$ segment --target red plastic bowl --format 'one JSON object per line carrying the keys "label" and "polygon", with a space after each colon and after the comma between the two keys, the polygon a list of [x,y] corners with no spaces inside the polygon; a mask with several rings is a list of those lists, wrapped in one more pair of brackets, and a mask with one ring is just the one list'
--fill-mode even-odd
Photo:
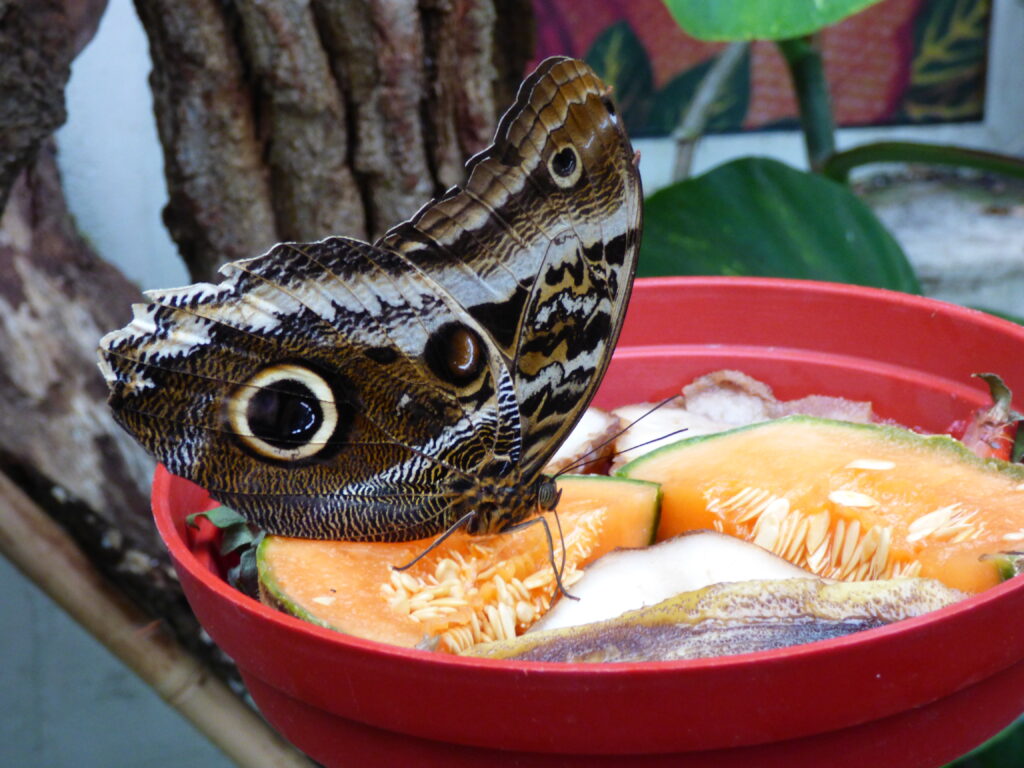
{"label": "red plastic bowl", "polygon": [[[660,765],[761,767],[898,765],[906,768],[940,766],[997,732],[1024,710],[1024,580],[1013,580],[941,611],[846,637],[769,652],[695,661],[582,665],[473,660],[387,646],[318,628],[268,608],[228,587],[213,567],[208,540],[185,528],[185,515],[210,506],[203,490],[159,470],[154,483],[154,514],[192,607],[211,636],[237,663],[262,713],[294,744],[325,765]],[[770,383],[781,398],[821,392],[873,401],[879,414],[938,431],[988,402],[986,389],[970,374],[993,370],[1024,392],[1024,328],[977,312],[940,302],[873,289],[789,280],[710,278],[638,280],[620,344],[596,402],[603,407],[667,395],[694,376],[723,367],[737,368]]]}

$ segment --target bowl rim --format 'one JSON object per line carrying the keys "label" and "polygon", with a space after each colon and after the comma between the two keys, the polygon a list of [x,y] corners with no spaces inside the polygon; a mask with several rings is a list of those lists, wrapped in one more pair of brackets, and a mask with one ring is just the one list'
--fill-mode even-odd
{"label": "bowl rim", "polygon": [[[414,664],[440,665],[461,670],[471,669],[518,676],[542,671],[546,676],[608,675],[626,678],[718,668],[737,668],[818,656],[917,631],[982,608],[1010,593],[1024,589],[1024,580],[1009,580],[938,610],[841,637],[775,649],[718,657],[669,661],[570,663],[492,659],[444,654],[365,639],[315,625],[269,607],[235,589],[201,563],[181,532],[169,506],[171,484],[189,482],[173,476],[161,465],[156,468],[152,489],[153,513],[157,528],[174,561],[207,589],[246,613],[317,641],[330,643],[368,654],[400,658]],[[987,313],[937,299],[873,287],[792,278],[675,276],[637,279],[634,291],[671,290],[681,286],[715,288],[724,286],[804,292],[810,289],[821,295],[853,297],[943,312],[1002,333],[1019,336],[1024,346],[1024,327]],[[630,345],[620,349],[641,349],[646,345]],[[663,345],[647,345],[647,350]]]}

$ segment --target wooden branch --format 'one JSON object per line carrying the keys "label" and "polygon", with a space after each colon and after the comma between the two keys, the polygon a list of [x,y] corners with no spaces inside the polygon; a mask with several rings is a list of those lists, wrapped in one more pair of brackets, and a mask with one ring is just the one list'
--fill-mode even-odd
{"label": "wooden branch", "polygon": [[206,673],[201,665],[181,648],[159,622],[151,621],[99,575],[65,532],[4,475],[0,474],[0,552],[79,623],[237,764],[253,768],[309,768],[310,762],[291,747],[219,680]]}
{"label": "wooden branch", "polygon": [[9,462],[27,466],[50,478],[56,493],[81,499],[132,539],[154,541],[148,510],[148,488],[154,464],[115,423],[106,406],[107,389],[96,367],[96,347],[100,336],[130,319],[130,304],[142,298],[137,288],[96,256],[76,232],[63,200],[52,141],[43,147],[32,166],[19,177],[0,225],[0,452]]}
{"label": "wooden branch", "polygon": [[0,225],[0,470],[68,531],[98,568],[151,616],[161,616],[193,654],[201,655],[215,672],[228,680],[238,679],[232,664],[204,636],[186,603],[149,515],[149,487],[155,462],[115,423],[106,404],[107,388],[96,366],[96,348],[101,334],[125,324],[131,315],[130,304],[143,298],[137,289],[113,267],[103,262],[77,233],[62,194],[52,141],[46,143],[15,185]]}

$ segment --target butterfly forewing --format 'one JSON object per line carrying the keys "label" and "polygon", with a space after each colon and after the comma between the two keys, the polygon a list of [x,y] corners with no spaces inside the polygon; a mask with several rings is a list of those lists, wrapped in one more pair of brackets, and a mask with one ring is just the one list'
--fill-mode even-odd
{"label": "butterfly forewing", "polygon": [[603,374],[620,328],[635,265],[640,223],[640,183],[629,142],[614,116],[604,87],[584,63],[559,58],[545,62],[525,81],[515,104],[502,119],[493,146],[471,160],[465,189],[455,188],[372,245],[339,236],[309,244],[283,243],[261,257],[225,266],[225,281],[152,293],[131,324],[101,341],[101,365],[111,390],[110,403],[119,422],[173,472],[193,480],[270,532],[289,535],[387,541],[423,537],[442,531],[471,512],[470,531],[501,530],[532,512],[541,468],[588,403]]}

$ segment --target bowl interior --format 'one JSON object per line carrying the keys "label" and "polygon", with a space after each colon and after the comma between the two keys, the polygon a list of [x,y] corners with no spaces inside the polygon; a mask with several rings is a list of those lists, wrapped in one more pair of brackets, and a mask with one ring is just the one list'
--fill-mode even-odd
{"label": "bowl interior", "polygon": [[[201,489],[159,470],[154,487],[154,515],[194,610],[209,633],[249,677],[276,691],[272,723],[295,716],[283,702],[296,701],[332,716],[413,736],[465,745],[546,753],[614,754],[659,753],[732,748],[803,738],[887,717],[934,702],[1007,670],[1024,658],[1024,583],[1010,582],[935,613],[843,638],[756,654],[682,662],[576,665],[463,659],[392,647],[324,630],[272,610],[226,586],[218,571],[208,531],[186,529],[184,516],[211,505]],[[1024,392],[1024,329],[980,313],[929,300],[865,288],[769,279],[676,278],[638,281],[620,343],[595,403],[605,407],[667,396],[695,376],[728,366],[765,380],[782,399],[819,392],[872,401],[880,414],[923,429],[942,430],[987,402],[986,388],[969,374],[993,370]],[[1006,723],[1005,707],[989,716],[994,730]],[[950,724],[934,719],[936,736]]]}

